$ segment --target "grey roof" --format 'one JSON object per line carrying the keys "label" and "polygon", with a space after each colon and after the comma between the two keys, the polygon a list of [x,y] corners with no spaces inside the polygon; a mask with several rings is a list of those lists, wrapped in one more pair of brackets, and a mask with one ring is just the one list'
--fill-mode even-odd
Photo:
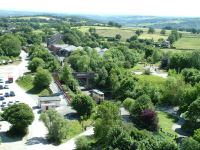
{"label": "grey roof", "polygon": [[46,97],[39,97],[39,101],[43,102],[48,101],[61,101],[60,97],[56,96],[50,96]]}
{"label": "grey roof", "polygon": [[96,89],[93,89],[92,91],[98,94],[103,95],[104,93]]}

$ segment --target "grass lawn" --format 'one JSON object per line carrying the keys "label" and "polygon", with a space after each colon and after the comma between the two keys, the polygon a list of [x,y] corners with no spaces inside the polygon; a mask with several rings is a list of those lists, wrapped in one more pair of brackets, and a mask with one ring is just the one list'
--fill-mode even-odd
{"label": "grass lawn", "polygon": [[144,71],[144,64],[137,64],[137,65],[130,69],[130,71]]}
{"label": "grass lawn", "polygon": [[139,78],[139,82],[142,83],[148,83],[152,85],[155,85],[162,86],[166,79],[158,76],[152,75],[134,75]]}
{"label": "grass lawn", "polygon": [[174,43],[176,44],[174,44],[177,49],[199,49],[200,51],[200,37],[194,37],[192,38],[188,37],[184,37],[180,39],[176,42]]}
{"label": "grass lawn", "polygon": [[82,129],[81,125],[78,121],[74,120],[68,120],[68,130],[69,128],[68,132],[67,136],[68,134],[67,138],[62,142],[64,142],[68,140],[81,133],[82,131],[83,133],[83,127]]}
{"label": "grass lawn", "polygon": [[164,112],[158,111],[157,114],[158,112],[159,124],[160,128],[162,128],[162,130],[169,133],[173,135],[177,135],[177,133],[172,130],[172,127],[175,122],[177,122],[177,118]]}
{"label": "grass lawn", "polygon": [[45,89],[41,90],[35,88],[33,84],[33,81],[34,79],[32,75],[28,74],[29,75],[25,75],[17,79],[17,81],[16,81],[19,86],[26,90],[26,92],[32,94],[36,94],[40,96],[49,96],[51,93],[49,89]]}

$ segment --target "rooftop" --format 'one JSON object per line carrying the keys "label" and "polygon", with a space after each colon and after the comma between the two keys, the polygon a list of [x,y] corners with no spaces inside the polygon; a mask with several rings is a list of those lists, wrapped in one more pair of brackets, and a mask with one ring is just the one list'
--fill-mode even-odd
{"label": "rooftop", "polygon": [[39,97],[39,101],[45,102],[46,101],[61,101],[60,97],[58,96],[49,96],[45,97]]}

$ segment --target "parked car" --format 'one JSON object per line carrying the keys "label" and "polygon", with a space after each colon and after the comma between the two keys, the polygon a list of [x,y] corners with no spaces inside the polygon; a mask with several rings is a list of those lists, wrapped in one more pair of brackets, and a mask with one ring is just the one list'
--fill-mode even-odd
{"label": "parked car", "polygon": [[10,106],[14,104],[14,102],[13,101],[9,101],[8,106]]}
{"label": "parked car", "polygon": [[15,95],[14,91],[10,91],[10,95],[11,97],[15,96]]}
{"label": "parked car", "polygon": [[0,100],[3,100],[6,99],[2,96],[0,96]]}
{"label": "parked car", "polygon": [[2,94],[4,93],[0,93],[0,96],[4,95]]}
{"label": "parked car", "polygon": [[4,85],[4,89],[9,89],[9,86],[8,85]]}
{"label": "parked car", "polygon": [[6,105],[6,102],[2,102],[3,105]]}
{"label": "parked car", "polygon": [[4,95],[4,97],[9,97],[10,96],[8,92],[7,91]]}
{"label": "parked car", "polygon": [[4,89],[3,85],[0,85],[0,89]]}
{"label": "parked car", "polygon": [[4,83],[3,79],[0,79],[0,83]]}
{"label": "parked car", "polygon": [[15,102],[16,104],[20,103],[20,101],[16,100]]}

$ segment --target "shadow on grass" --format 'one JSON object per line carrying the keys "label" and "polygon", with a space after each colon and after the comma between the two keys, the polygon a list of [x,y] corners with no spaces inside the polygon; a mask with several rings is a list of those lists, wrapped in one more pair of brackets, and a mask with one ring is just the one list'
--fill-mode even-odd
{"label": "shadow on grass", "polygon": [[7,134],[9,133],[5,132],[0,132],[0,135],[2,143],[8,143],[20,141],[23,139],[23,136],[11,136]]}
{"label": "shadow on grass", "polygon": [[26,92],[29,94],[37,94],[41,93],[44,89],[34,87]]}

